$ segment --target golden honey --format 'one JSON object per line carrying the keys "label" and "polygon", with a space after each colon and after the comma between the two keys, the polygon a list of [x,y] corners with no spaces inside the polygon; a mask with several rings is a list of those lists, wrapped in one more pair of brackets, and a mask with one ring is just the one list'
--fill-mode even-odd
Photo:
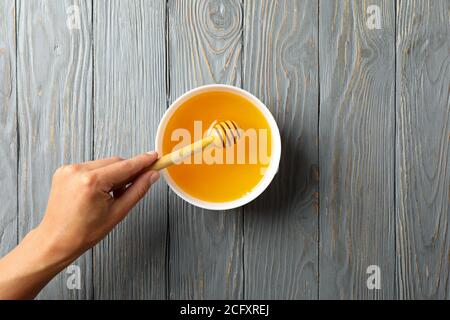
{"label": "golden honey", "polygon": [[168,121],[163,134],[162,154],[167,154],[183,146],[201,139],[215,121],[232,120],[236,122],[244,134],[237,144],[223,149],[212,147],[199,154],[194,155],[187,159],[181,164],[171,166],[167,170],[176,185],[186,193],[197,199],[209,202],[226,202],[238,199],[250,192],[261,180],[270,162],[271,150],[271,134],[269,125],[261,111],[249,100],[235,93],[219,91],[201,93],[189,99],[179,106]]}

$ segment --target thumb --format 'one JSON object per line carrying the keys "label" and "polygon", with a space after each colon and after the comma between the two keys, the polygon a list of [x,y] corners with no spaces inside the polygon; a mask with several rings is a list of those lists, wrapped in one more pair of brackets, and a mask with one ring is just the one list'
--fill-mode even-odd
{"label": "thumb", "polygon": [[142,199],[150,188],[152,184],[156,182],[159,178],[159,173],[153,170],[144,173],[138,177],[114,203],[114,213],[117,217],[117,222],[121,221],[127,214],[137,203],[138,201]]}

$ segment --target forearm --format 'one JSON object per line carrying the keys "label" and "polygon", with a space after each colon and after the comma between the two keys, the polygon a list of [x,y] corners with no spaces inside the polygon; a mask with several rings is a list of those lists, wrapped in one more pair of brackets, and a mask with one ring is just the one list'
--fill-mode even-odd
{"label": "forearm", "polygon": [[91,161],[81,164],[67,165],[60,168],[54,173],[47,209],[43,219],[38,227],[30,232],[16,248],[0,260],[0,299],[33,299],[45,285],[56,275],[85,251],[97,243],[117,224],[124,219],[133,206],[142,198],[159,176],[156,171],[145,171],[159,156],[154,152],[139,155],[133,158],[126,160],[116,157],[102,159]]}
{"label": "forearm", "polygon": [[31,231],[16,248],[0,260],[0,299],[33,299],[39,292],[50,280],[70,263],[71,259],[63,256],[58,251],[42,230],[38,228]]}

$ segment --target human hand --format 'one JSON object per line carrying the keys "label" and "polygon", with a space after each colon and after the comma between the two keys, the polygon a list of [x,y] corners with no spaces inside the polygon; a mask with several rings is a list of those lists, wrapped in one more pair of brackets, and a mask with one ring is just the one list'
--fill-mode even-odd
{"label": "human hand", "polygon": [[11,299],[32,298],[59,272],[84,252],[102,239],[118,223],[125,218],[131,208],[144,196],[151,186],[159,177],[159,172],[147,169],[157,158],[157,153],[151,152],[126,160],[116,157],[65,166],[58,169],[54,174],[47,208],[44,217],[39,226],[26,235],[22,242],[6,256],[0,260],[0,299]]}
{"label": "human hand", "polygon": [[53,245],[53,252],[58,254],[60,259],[72,260],[101,240],[109,231],[127,215],[129,211],[146,193],[159,176],[158,171],[145,171],[157,158],[157,154],[153,152],[140,155],[127,160],[116,157],[109,158],[78,164],[63,166],[56,171],[53,177],[51,190],[46,211],[43,219],[37,230],[46,235],[47,241]]}

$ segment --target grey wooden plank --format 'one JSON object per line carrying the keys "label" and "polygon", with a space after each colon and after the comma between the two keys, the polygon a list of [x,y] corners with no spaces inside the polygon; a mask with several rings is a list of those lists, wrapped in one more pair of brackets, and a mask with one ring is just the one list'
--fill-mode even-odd
{"label": "grey wooden plank", "polygon": [[[128,157],[154,149],[154,139],[158,123],[166,107],[165,64],[165,16],[166,4],[165,0],[151,1],[117,1],[95,1],[94,16],[94,49],[95,64],[94,81],[95,92],[94,105],[94,140],[95,158],[117,155],[124,157]],[[94,249],[94,293],[96,299],[162,299],[166,297],[166,273],[167,187],[159,182],[132,211],[126,219]]]}
{"label": "grey wooden plank", "polygon": [[[170,252],[170,276],[169,287],[171,299],[242,299],[242,218],[240,209],[223,212],[214,212],[193,207],[179,198],[170,190],[169,197]],[[168,0],[169,17],[170,101],[174,100],[186,91],[197,86],[213,83],[222,83],[241,86],[242,11],[241,1],[200,1]]]}
{"label": "grey wooden plank", "polygon": [[[18,11],[18,55],[17,66],[20,149],[19,158],[19,230],[21,238],[39,223],[45,211],[53,173],[60,166],[64,164],[89,160],[91,156],[92,99],[92,70],[91,25],[92,13],[90,1],[76,1],[80,15],[80,29],[69,30],[66,23],[68,9],[75,1],[17,1]],[[81,290],[69,290],[66,285],[67,277],[64,271],[49,284],[38,297],[48,299],[82,299],[91,297],[92,268],[90,252],[73,263],[79,266],[81,271]]]}
{"label": "grey wooden plank", "polygon": [[[394,224],[395,100],[395,2],[386,0],[370,1],[320,1],[320,36],[320,126],[319,130],[320,152],[320,281],[319,290],[321,299],[374,299],[394,297],[394,269],[395,249]],[[367,268],[372,265],[380,266],[381,290],[369,290],[367,286]],[[367,9],[369,5],[377,5],[381,10],[381,29],[369,29],[366,23],[368,18]]]}
{"label": "grey wooden plank", "polygon": [[244,87],[262,100],[274,115],[280,130],[282,142],[282,154],[279,171],[273,182],[261,196],[244,209],[244,235],[245,299],[317,299],[318,285],[318,113],[318,1],[272,1],[246,0],[244,10],[245,14],[244,27]]}
{"label": "grey wooden plank", "polygon": [[15,1],[12,0],[0,1],[0,133],[0,167],[2,173],[0,177],[0,185],[5,186],[0,194],[0,257],[10,251],[17,243],[17,159],[18,155],[17,148],[17,128],[16,105],[16,61],[15,24],[16,18]]}
{"label": "grey wooden plank", "polygon": [[396,159],[397,171],[396,177],[397,195],[396,207],[397,219],[397,260],[396,267],[397,275],[398,297],[404,299],[450,299],[449,279],[450,265],[450,242],[448,233],[450,213],[450,2],[446,0],[399,1],[397,13],[398,42],[397,47],[397,155]]}

